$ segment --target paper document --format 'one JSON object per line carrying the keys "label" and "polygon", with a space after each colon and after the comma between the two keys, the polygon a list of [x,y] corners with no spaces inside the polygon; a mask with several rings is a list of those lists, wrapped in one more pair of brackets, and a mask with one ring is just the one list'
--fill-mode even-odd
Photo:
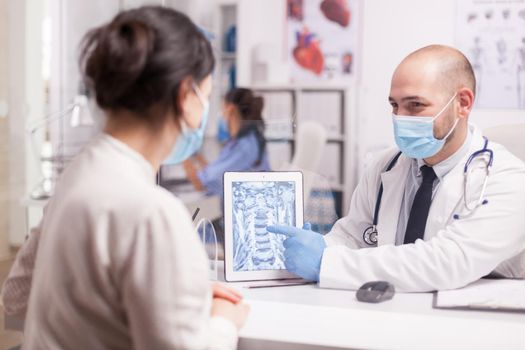
{"label": "paper document", "polygon": [[461,289],[446,291],[438,291],[434,306],[438,308],[458,308],[481,309],[490,309],[506,311],[521,311],[525,312],[525,280],[509,279],[481,279]]}

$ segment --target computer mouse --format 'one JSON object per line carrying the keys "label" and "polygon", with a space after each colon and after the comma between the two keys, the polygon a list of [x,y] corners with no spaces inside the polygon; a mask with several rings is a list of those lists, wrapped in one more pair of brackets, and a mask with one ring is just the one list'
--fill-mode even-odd
{"label": "computer mouse", "polygon": [[395,293],[395,289],[393,285],[388,282],[384,281],[372,281],[364,284],[358,289],[356,293],[356,297],[359,301],[363,302],[374,303],[378,303],[392,299]]}

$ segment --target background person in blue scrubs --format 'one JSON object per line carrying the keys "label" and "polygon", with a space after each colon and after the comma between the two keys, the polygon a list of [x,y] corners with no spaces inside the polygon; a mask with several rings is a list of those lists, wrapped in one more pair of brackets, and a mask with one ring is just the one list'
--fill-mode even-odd
{"label": "background person in blue scrubs", "polygon": [[269,171],[270,169],[266,147],[266,141],[263,134],[264,130],[264,123],[262,117],[263,101],[262,97],[255,96],[250,89],[242,88],[234,88],[227,93],[224,99],[222,118],[220,122],[219,133],[225,142],[224,147],[216,160],[208,164],[206,160],[200,154],[185,162],[184,167],[188,177],[197,190],[204,191],[211,195],[223,195],[222,180],[224,172],[229,171]]}

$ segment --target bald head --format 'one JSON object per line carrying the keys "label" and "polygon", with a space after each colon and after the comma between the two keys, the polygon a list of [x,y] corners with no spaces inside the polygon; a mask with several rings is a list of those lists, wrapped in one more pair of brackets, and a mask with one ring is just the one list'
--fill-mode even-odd
{"label": "bald head", "polygon": [[462,145],[468,131],[468,118],[474,102],[475,78],[471,65],[465,56],[459,51],[450,47],[438,45],[432,45],[420,49],[407,56],[397,67],[392,78],[389,99],[393,115],[404,117],[426,117],[432,124],[434,137],[440,140],[446,140],[442,150],[424,160],[430,165],[436,164],[450,156]]}
{"label": "bald head", "polygon": [[470,63],[463,53],[454,48],[442,45],[430,45],[417,50],[408,55],[399,65],[394,75],[401,72],[407,73],[408,69],[412,74],[421,75],[441,88],[448,95],[452,94],[459,89],[465,87],[469,89],[474,93],[476,88],[476,83],[474,73]]}

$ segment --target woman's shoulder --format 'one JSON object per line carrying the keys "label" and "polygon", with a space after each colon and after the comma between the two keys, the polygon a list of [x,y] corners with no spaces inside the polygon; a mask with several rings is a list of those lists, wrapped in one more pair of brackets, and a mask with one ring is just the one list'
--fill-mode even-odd
{"label": "woman's shoulder", "polygon": [[155,186],[155,187],[151,189],[151,196],[154,203],[155,210],[170,215],[177,214],[180,216],[184,216],[189,218],[189,213],[186,207],[180,198],[176,197],[173,193],[164,188],[159,186]]}
{"label": "woman's shoulder", "polygon": [[111,196],[105,196],[106,199],[102,205],[96,205],[95,211],[106,212],[118,221],[126,221],[128,224],[121,223],[125,226],[137,227],[150,226],[153,224],[162,223],[172,228],[180,224],[188,224],[182,226],[189,226],[191,222],[188,211],[182,201],[162,187],[151,184],[146,185],[142,183],[138,184],[132,188],[128,187],[126,192],[119,190],[113,192]]}

